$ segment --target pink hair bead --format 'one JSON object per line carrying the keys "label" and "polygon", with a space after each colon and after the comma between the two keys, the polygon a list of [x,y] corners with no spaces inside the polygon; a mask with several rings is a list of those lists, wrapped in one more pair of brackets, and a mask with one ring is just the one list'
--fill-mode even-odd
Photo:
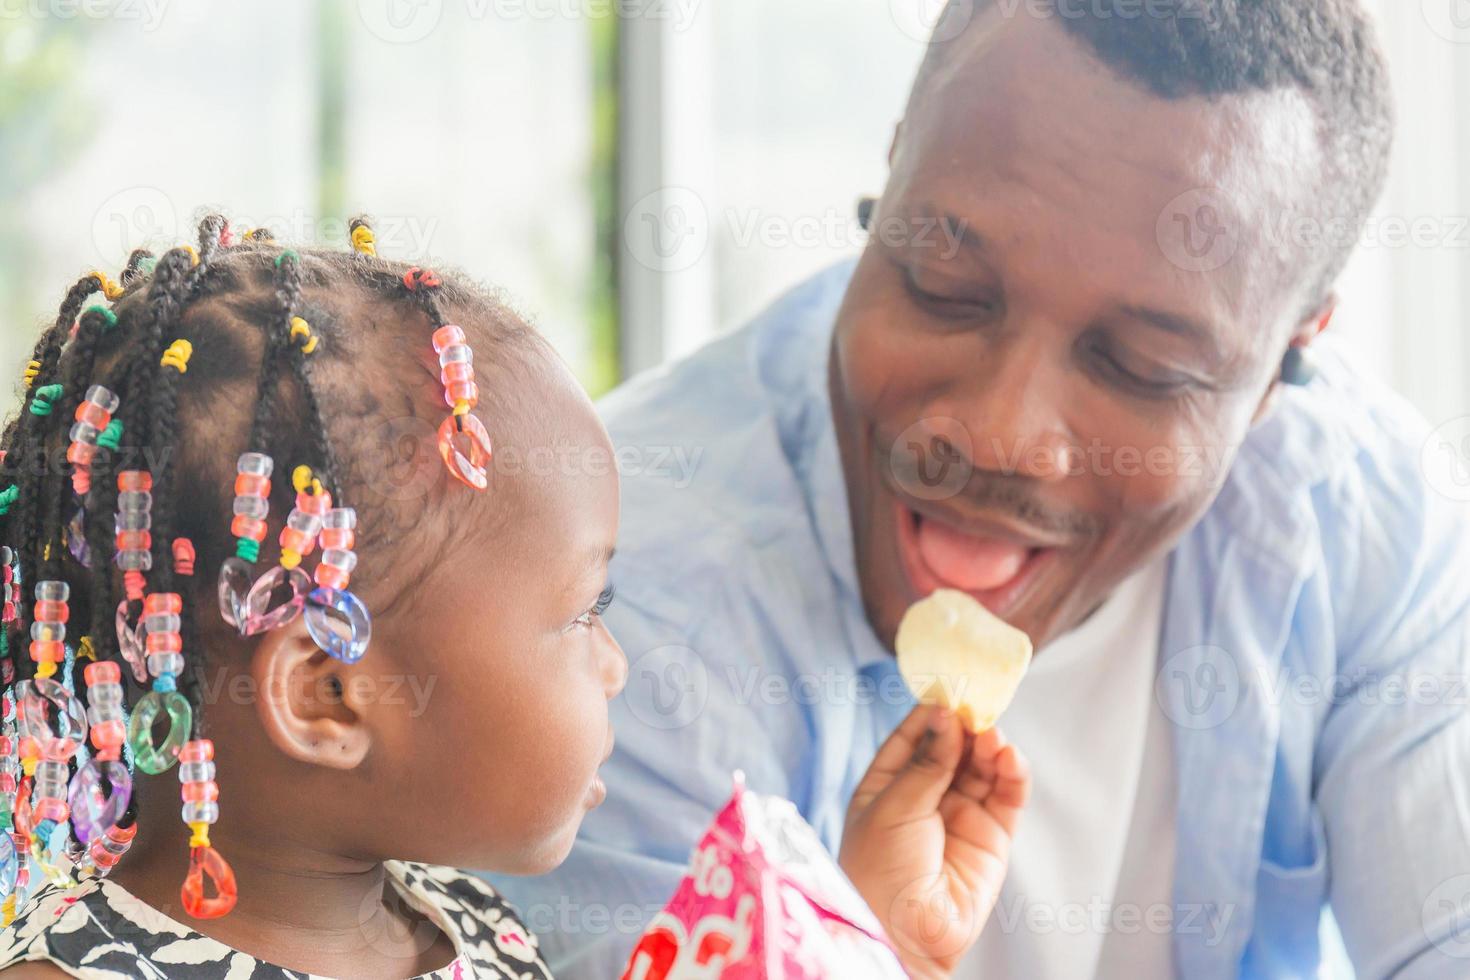
{"label": "pink hair bead", "polygon": [[90,466],[95,456],[99,436],[110,423],[119,403],[118,396],[102,385],[93,385],[87,391],[83,400],[76,409],[74,423],[70,430],[71,445],[68,450],[67,459],[74,466],[72,480],[74,490],[79,494],[85,494],[90,488]]}
{"label": "pink hair bead", "polygon": [[37,583],[35,590],[36,600],[31,631],[30,656],[38,665],[38,675],[44,678],[55,672],[55,666],[65,658],[66,623],[69,616],[67,601],[70,587],[63,581],[49,580]]}
{"label": "pink hair bead", "polygon": [[259,543],[265,539],[268,529],[266,518],[269,512],[270,477],[274,467],[273,459],[266,454],[250,452],[241,455],[237,461],[237,473],[231,532],[234,536]]}
{"label": "pink hair bead", "polygon": [[88,854],[95,876],[105,877],[116,865],[129,848],[136,834],[137,829],[135,824],[124,828],[113,826],[103,834],[93,839]]}
{"label": "pink hair bead", "polygon": [[195,548],[190,538],[176,538],[173,543],[172,548],[176,573],[180,575],[192,576],[194,572],[194,566],[196,559]]}
{"label": "pink hair bead", "polygon": [[323,520],[323,550],[314,575],[315,582],[319,587],[342,590],[346,588],[357,562],[357,557],[350,547],[341,547],[328,544],[325,538],[330,531],[332,542],[341,542],[344,537],[350,542],[353,537],[357,519],[355,509],[346,507],[331,509]]}
{"label": "pink hair bead", "polygon": [[331,495],[325,491],[318,494],[302,491],[297,493],[295,506],[289,515],[279,537],[281,552],[281,564],[289,569],[298,566],[302,558],[312,553],[316,546],[317,539],[323,524],[323,517],[331,508]]}
{"label": "pink hair bead", "polygon": [[184,824],[212,824],[217,822],[219,812],[217,784],[215,780],[214,748],[211,739],[198,739],[185,743],[179,754],[179,775],[183,805],[181,814]]}
{"label": "pink hair bead", "polygon": [[152,568],[151,533],[152,478],[148,471],[130,470],[121,472],[117,476],[118,494],[115,518],[115,564],[126,573],[148,571]]}
{"label": "pink hair bead", "polygon": [[145,597],[143,607],[143,621],[147,634],[145,645],[149,673],[155,677],[165,674],[177,676],[182,673],[184,662],[182,653],[181,620],[182,601],[180,595],[175,593],[151,593]]}

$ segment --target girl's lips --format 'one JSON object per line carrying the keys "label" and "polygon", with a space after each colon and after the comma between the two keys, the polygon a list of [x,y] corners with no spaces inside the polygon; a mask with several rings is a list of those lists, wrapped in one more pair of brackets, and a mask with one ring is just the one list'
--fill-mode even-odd
{"label": "girl's lips", "polygon": [[1057,552],[1053,547],[1028,547],[1012,541],[966,533],[939,521],[923,517],[899,501],[894,501],[898,546],[902,565],[916,598],[923,598],[940,588],[952,588],[968,593],[998,616],[1010,620],[1031,583]]}

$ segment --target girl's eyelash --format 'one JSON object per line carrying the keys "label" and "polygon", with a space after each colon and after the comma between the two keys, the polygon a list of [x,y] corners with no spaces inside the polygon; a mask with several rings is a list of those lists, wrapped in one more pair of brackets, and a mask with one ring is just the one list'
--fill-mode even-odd
{"label": "girl's eyelash", "polygon": [[615,589],[609,585],[599,596],[594,605],[575,620],[572,626],[583,627],[589,627],[606,612],[611,605],[615,596]]}

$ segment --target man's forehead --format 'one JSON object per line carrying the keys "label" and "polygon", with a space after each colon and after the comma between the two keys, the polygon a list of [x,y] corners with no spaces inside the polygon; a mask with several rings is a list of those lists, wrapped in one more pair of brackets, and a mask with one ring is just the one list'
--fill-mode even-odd
{"label": "man's forehead", "polygon": [[[1106,228],[1116,240],[1130,240],[1153,252],[1164,273],[1207,271],[1261,288],[1263,273],[1275,280],[1285,269],[1294,281],[1300,261],[1284,262],[1276,254],[1282,225],[1316,211],[1311,188],[1322,168],[1315,115],[1304,97],[1292,90],[1207,98],[1165,99],[1120,76],[1095,57],[1087,46],[1047,19],[1005,16],[999,4],[982,12],[928,75],[910,105],[895,161],[895,185],[947,200],[963,219],[967,211],[984,209],[996,181],[1023,187],[1037,209],[1051,208],[1077,217],[1073,225]],[[1170,211],[1187,206],[1179,231],[1192,221],[1227,229],[1234,251],[1229,266],[1204,270],[1169,252]]]}

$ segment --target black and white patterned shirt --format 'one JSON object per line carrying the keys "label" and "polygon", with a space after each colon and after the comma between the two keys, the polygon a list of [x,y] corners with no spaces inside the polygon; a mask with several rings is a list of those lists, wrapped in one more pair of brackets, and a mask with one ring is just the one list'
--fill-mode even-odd
{"label": "black and white patterned shirt", "polygon": [[[88,980],[325,980],[314,975],[266,963],[204,936],[147,905],[117,884],[93,878],[68,891],[48,884],[37,891],[11,925],[0,933],[0,968],[27,961],[48,961],[70,975]],[[450,938],[458,955],[453,962],[416,980],[551,980],[534,938],[506,902],[483,881],[448,868],[388,861],[385,865],[389,885],[407,906],[425,916]]]}

